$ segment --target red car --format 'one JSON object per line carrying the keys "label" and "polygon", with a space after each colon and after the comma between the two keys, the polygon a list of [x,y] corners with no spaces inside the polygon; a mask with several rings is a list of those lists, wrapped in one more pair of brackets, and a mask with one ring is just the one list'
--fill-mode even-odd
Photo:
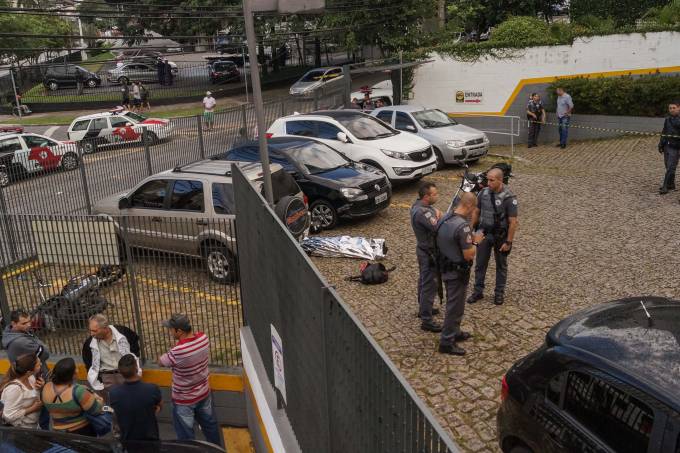
{"label": "red car", "polygon": [[0,133],[22,133],[24,132],[24,128],[22,126],[14,125],[0,125]]}

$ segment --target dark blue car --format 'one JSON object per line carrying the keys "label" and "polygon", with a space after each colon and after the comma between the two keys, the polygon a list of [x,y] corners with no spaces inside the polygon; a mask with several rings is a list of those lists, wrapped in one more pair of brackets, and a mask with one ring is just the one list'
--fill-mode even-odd
{"label": "dark blue car", "polygon": [[[392,192],[391,186],[385,174],[371,166],[361,163],[353,162],[337,151],[325,144],[309,138],[297,137],[277,137],[268,139],[269,158],[272,163],[278,163],[295,178],[308,200],[312,223],[325,229],[333,228],[337,223],[339,218],[354,218],[372,215],[389,206]],[[260,162],[258,142],[254,141],[239,146],[212,159],[254,162]]]}
{"label": "dark blue car", "polygon": [[680,453],[680,301],[659,297],[636,297],[609,302],[578,313],[560,322],[550,330],[543,346],[514,365],[502,380],[502,402],[497,418],[500,447],[504,453],[565,453],[569,452]]}

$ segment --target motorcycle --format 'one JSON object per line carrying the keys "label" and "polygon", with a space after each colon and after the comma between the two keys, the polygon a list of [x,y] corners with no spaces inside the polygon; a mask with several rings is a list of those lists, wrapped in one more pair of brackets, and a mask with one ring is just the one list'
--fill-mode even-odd
{"label": "motorcycle", "polygon": [[[498,168],[503,172],[503,183],[508,184],[509,178],[512,178],[512,165],[505,163],[501,163],[495,164],[490,168],[484,172],[474,173],[469,172],[469,165],[463,161],[464,171],[461,175],[461,183],[452,200],[446,212],[452,212],[460,201],[461,192],[464,193],[472,193],[477,194],[488,185],[487,174],[491,169]],[[463,154],[463,160],[466,156],[465,150]]]}
{"label": "motorcycle", "polygon": [[125,269],[120,266],[112,266],[106,265],[98,268],[96,272],[91,274],[75,276],[69,279],[58,294],[48,297],[44,294],[44,289],[53,285],[46,282],[41,276],[34,272],[33,275],[36,280],[42,302],[30,313],[32,329],[38,331],[45,329],[53,332],[60,328],[69,329],[82,329],[92,315],[105,311],[110,303],[99,294],[99,289],[107,286],[122,278]]}

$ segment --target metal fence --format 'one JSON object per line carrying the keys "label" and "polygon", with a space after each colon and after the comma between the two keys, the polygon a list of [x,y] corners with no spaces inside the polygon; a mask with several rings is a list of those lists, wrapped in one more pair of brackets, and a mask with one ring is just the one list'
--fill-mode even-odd
{"label": "metal fence", "polygon": [[105,313],[114,324],[124,325],[136,331],[140,337],[142,358],[152,362],[174,344],[160,323],[176,312],[186,313],[197,331],[204,331],[211,339],[211,366],[235,366],[240,364],[239,328],[242,324],[238,285],[232,282],[230,274],[214,270],[212,279],[206,258],[223,254],[232,265],[237,253],[233,218],[207,218],[126,216],[120,217],[32,215],[1,215],[0,249],[3,255],[14,257],[13,263],[0,269],[0,305],[4,319],[8,320],[10,310],[23,307],[32,315],[34,329],[52,353],[80,356],[83,343],[88,336],[87,319],[95,313]]}
{"label": "metal fence", "polygon": [[[58,143],[54,140],[35,138],[23,145],[18,139],[10,140],[6,138],[0,140],[0,213],[83,214],[93,213],[98,202],[108,196],[131,189],[147,176],[201,159],[208,158],[227,151],[236,144],[256,137],[256,123],[254,111],[251,105],[243,105],[214,114],[214,123],[210,129],[201,116],[172,118],[167,125],[153,125],[145,132],[143,127],[121,125],[107,135],[86,138],[77,143]],[[265,103],[266,124],[271,124],[277,117],[295,112],[308,112],[318,109],[340,107],[343,102],[342,93],[335,91],[307,98],[291,98]]]}
{"label": "metal fence", "polygon": [[457,448],[383,351],[334,290],[323,278],[259,194],[252,190],[241,173],[234,168],[237,236],[239,240],[242,303],[246,324],[251,330],[272,387],[275,383],[272,355],[272,327],[279,333],[282,342],[285,377],[285,410],[302,451],[353,452],[457,452]]}

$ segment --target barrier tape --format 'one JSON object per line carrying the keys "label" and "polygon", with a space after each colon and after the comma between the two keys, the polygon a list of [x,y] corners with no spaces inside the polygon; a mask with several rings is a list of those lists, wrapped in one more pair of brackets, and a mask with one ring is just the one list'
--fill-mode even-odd
{"label": "barrier tape", "polygon": [[[680,138],[680,135],[672,135],[653,132],[641,131],[632,131],[621,129],[604,128],[600,127],[582,125],[578,124],[571,124],[570,122],[569,128],[573,128],[590,130],[602,132],[613,132],[630,135],[635,135],[655,137],[664,138]],[[560,125],[559,123],[549,122],[542,122],[530,120],[525,120],[529,123],[544,125],[549,125],[559,127]]]}

